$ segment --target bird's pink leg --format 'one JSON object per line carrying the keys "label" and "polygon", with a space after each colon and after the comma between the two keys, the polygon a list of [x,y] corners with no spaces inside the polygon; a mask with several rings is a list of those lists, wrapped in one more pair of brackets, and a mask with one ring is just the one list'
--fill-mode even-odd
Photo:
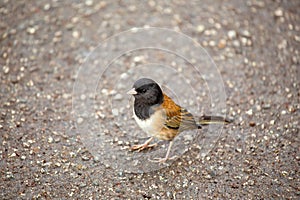
{"label": "bird's pink leg", "polygon": [[131,149],[131,150],[136,151],[141,151],[147,148],[151,148],[157,145],[157,143],[153,144],[150,145],[150,143],[153,139],[153,137],[149,138],[151,139],[148,139],[145,143],[137,145],[132,146]]}
{"label": "bird's pink leg", "polygon": [[155,159],[150,161],[155,162],[164,163],[168,160],[170,160],[176,158],[176,156],[174,156],[171,158],[169,158],[170,151],[172,147],[173,143],[173,141],[170,141],[166,155],[164,158],[153,158]]}

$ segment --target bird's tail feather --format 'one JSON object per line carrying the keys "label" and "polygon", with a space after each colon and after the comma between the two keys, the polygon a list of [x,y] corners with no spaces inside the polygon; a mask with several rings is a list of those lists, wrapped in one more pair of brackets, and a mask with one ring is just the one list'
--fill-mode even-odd
{"label": "bird's tail feather", "polygon": [[232,120],[226,118],[221,116],[207,116],[203,115],[205,116],[201,116],[199,120],[199,125],[204,126],[202,125],[217,124],[227,124],[232,122]]}

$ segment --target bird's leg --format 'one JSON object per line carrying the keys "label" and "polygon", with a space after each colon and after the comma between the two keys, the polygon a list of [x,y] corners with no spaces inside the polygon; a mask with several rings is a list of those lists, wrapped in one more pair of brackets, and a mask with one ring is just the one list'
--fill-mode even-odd
{"label": "bird's leg", "polygon": [[155,159],[150,161],[153,162],[155,162],[164,163],[168,160],[176,158],[176,156],[174,156],[170,158],[169,157],[170,151],[172,147],[173,143],[173,141],[170,141],[166,155],[164,158],[153,158]]}
{"label": "bird's leg", "polygon": [[136,151],[141,151],[147,148],[149,148],[153,147],[157,145],[157,143],[155,143],[150,145],[150,143],[153,139],[153,137],[152,137],[148,139],[145,143],[137,145],[132,146],[131,149],[131,150]]}

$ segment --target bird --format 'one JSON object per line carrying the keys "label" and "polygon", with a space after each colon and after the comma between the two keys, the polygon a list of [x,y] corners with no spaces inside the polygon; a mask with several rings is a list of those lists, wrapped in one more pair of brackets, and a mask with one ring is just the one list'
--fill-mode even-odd
{"label": "bird", "polygon": [[233,121],[220,116],[210,116],[204,115],[197,118],[186,109],[177,104],[168,96],[164,93],[158,83],[149,78],[140,78],[133,84],[132,88],[126,93],[134,96],[133,111],[133,117],[140,128],[150,136],[150,138],[142,144],[133,145],[130,149],[133,151],[141,151],[145,149],[154,147],[158,144],[150,144],[154,138],[161,140],[169,141],[169,145],[165,157],[161,158],[157,158],[152,161],[156,162],[165,163],[169,158],[170,151],[172,147],[174,138],[180,133],[184,131],[196,129],[201,129],[203,125],[216,124],[227,124]]}

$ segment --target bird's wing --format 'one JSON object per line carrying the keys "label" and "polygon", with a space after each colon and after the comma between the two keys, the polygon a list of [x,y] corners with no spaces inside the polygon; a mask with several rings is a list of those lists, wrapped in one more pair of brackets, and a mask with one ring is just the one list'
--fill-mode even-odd
{"label": "bird's wing", "polygon": [[186,110],[187,109],[182,108],[178,105],[170,98],[166,95],[164,93],[164,101],[162,105],[162,106],[165,110],[166,114],[166,120],[165,124],[168,128],[175,129],[180,129],[181,131],[191,129],[197,128],[196,122],[195,121],[193,115]]}

